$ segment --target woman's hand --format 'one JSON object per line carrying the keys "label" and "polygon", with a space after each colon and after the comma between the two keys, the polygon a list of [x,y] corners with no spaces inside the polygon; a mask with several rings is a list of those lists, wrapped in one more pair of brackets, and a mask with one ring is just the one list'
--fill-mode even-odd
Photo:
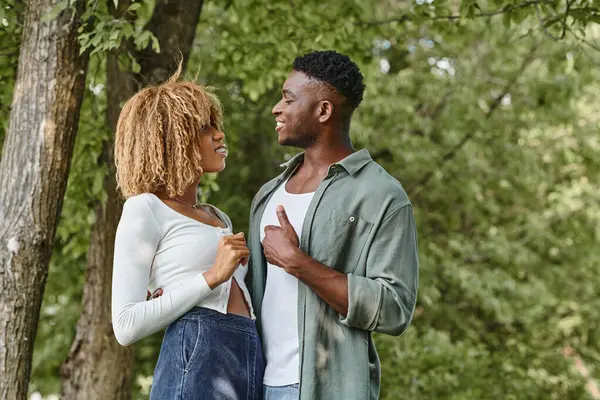
{"label": "woman's hand", "polygon": [[234,273],[240,263],[246,265],[249,255],[249,250],[247,247],[243,232],[235,235],[227,236],[221,238],[218,245],[216,260],[214,264],[204,275],[208,285],[213,289],[219,285],[229,280]]}

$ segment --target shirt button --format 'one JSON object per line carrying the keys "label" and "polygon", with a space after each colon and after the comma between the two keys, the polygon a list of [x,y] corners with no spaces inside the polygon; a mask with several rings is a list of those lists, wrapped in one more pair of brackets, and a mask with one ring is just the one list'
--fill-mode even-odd
{"label": "shirt button", "polygon": [[355,222],[356,218],[353,216],[352,215],[349,219],[350,222]]}

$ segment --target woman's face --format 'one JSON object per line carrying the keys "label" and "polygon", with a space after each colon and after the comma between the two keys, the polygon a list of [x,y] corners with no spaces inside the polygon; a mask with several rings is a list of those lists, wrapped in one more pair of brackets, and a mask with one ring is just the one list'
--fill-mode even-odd
{"label": "woman's face", "polygon": [[225,134],[212,126],[208,126],[201,132],[201,148],[202,166],[204,173],[212,173],[222,171],[225,167],[225,159],[227,156],[227,148],[224,141],[225,139]]}

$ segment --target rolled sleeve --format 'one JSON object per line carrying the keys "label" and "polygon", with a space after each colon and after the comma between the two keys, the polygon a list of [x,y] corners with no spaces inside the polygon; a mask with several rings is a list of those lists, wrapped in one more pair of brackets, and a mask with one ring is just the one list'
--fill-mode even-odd
{"label": "rolled sleeve", "polygon": [[416,227],[411,204],[406,204],[390,212],[383,220],[376,231],[366,257],[366,276],[348,275],[348,311],[346,317],[340,318],[340,322],[347,326],[397,336],[405,331],[413,317],[417,293],[419,265]]}

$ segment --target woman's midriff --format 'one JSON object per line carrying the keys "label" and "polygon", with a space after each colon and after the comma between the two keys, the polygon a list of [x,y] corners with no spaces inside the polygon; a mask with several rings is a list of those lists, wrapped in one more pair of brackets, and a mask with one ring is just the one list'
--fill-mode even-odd
{"label": "woman's midriff", "polygon": [[231,282],[230,296],[229,299],[227,310],[228,313],[239,315],[247,317],[250,317],[250,311],[241,289],[237,283],[234,277]]}

